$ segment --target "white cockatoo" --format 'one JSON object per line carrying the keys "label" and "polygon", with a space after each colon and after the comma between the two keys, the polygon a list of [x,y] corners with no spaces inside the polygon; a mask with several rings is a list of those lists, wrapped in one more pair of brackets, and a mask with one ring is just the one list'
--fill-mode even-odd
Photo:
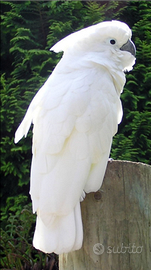
{"label": "white cockatoo", "polygon": [[135,62],[135,46],[131,40],[132,33],[130,29],[126,24],[119,21],[105,21],[81,30],[68,36],[60,41],[50,49],[56,52],[64,51],[62,58],[48,79],[35,96],[32,101],[22,122],[16,132],[15,137],[15,144],[28,133],[31,123],[33,123],[33,137],[30,191],[33,207],[33,213],[37,212],[37,218],[33,244],[36,248],[46,253],[56,252],[56,254],[67,253],[81,248],[83,239],[83,232],[81,216],[80,203],[84,198],[86,193],[97,191],[101,186],[108,161],[113,137],[122,118],[122,107],[120,99],[120,95],[123,89],[125,82],[125,76],[124,71],[130,71]]}

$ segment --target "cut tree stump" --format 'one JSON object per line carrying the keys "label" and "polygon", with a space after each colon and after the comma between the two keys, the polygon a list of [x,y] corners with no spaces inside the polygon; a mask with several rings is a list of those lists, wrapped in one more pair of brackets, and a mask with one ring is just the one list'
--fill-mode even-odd
{"label": "cut tree stump", "polygon": [[87,194],[86,198],[81,204],[84,233],[84,239],[82,248],[80,250],[60,255],[59,258],[59,270],[151,270],[151,166],[145,164],[126,161],[113,161],[108,163],[106,172],[102,187],[98,192]]}

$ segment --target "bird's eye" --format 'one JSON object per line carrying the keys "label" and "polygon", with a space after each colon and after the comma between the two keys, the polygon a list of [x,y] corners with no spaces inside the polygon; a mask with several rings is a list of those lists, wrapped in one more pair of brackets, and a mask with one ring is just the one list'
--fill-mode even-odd
{"label": "bird's eye", "polygon": [[114,45],[116,42],[114,39],[111,39],[110,42],[110,44]]}

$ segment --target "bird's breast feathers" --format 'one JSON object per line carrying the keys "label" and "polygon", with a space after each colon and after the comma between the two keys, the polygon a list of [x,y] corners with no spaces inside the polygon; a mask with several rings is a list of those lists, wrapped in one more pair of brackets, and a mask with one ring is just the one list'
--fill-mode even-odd
{"label": "bird's breast feathers", "polygon": [[[82,68],[74,71],[70,77],[70,73],[57,74],[57,69],[55,70],[56,74],[49,78],[43,87],[40,91],[44,91],[45,98],[41,98],[38,105],[39,109],[33,118],[34,130],[33,128],[34,136],[34,142],[35,140],[34,148],[37,148],[36,152],[42,149],[50,154],[55,154],[61,151],[62,148],[66,139],[70,136],[74,129],[78,132],[87,134],[87,136],[92,133],[97,133],[102,131],[107,122],[108,124],[109,131],[112,137],[117,129],[117,125],[121,116],[121,104],[112,77],[104,67],[99,67],[98,65],[91,68]],[[81,71],[79,76],[78,77],[79,71]],[[53,91],[49,90],[53,88]]]}

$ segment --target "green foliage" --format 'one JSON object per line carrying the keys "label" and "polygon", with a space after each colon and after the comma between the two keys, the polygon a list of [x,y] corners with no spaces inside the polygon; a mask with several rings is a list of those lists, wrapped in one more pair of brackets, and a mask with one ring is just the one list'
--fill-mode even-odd
{"label": "green foliage", "polygon": [[4,229],[0,229],[1,234],[0,239],[0,250],[1,260],[0,265],[1,269],[5,269],[28,270],[32,269],[34,270],[38,270],[42,269],[47,270],[51,269],[56,270],[58,269],[58,262],[57,264],[58,259],[56,255],[52,254],[45,254],[41,252],[34,249],[32,245],[32,235],[35,218],[31,212],[31,207],[25,206],[23,210],[15,213],[15,208],[9,209],[15,214],[10,214],[8,218],[7,224]]}
{"label": "green foliage", "polygon": [[[60,59],[61,54],[55,54],[49,50],[57,41],[71,33],[80,29],[104,20],[118,19],[125,22],[132,28],[133,34],[133,39],[137,48],[137,60],[133,71],[127,74],[127,82],[122,97],[122,101],[124,110],[124,114],[122,122],[119,126],[119,131],[113,141],[111,156],[115,159],[122,159],[142,162],[150,164],[151,160],[151,87],[151,69],[150,65],[151,61],[151,34],[150,29],[151,21],[150,13],[151,5],[150,1],[23,1],[1,1],[1,30],[2,34],[1,59],[2,64],[1,73],[1,141],[0,145],[1,153],[1,192],[2,236],[2,246],[3,268],[28,269],[40,269],[38,265],[34,266],[36,259],[43,263],[43,269],[46,269],[45,259],[40,253],[36,254],[31,243],[34,228],[33,224],[35,219],[30,210],[30,205],[22,211],[23,207],[31,201],[28,195],[29,187],[29,176],[31,157],[31,141],[32,133],[30,129],[27,139],[22,139],[16,146],[14,143],[14,135],[17,128],[22,119],[29,104],[34,95],[46,80]],[[22,243],[23,250],[20,243]]]}
{"label": "green foliage", "polygon": [[[147,163],[150,161],[151,153],[151,141],[150,136],[151,132],[150,128],[151,122],[151,113],[149,112],[140,112],[136,111],[129,114],[129,116],[131,115],[133,120],[128,124],[124,127],[125,131],[125,134],[119,133],[116,136],[116,137],[113,142],[112,156],[118,157],[118,159],[121,159]],[[143,149],[143,151],[140,150]],[[128,134],[130,135],[125,135]]]}
{"label": "green foliage", "polygon": [[6,201],[6,205],[1,207],[1,215],[2,227],[4,228],[7,224],[7,220],[10,215],[17,215],[17,216],[21,213],[22,209],[22,205],[26,205],[28,201],[28,197],[24,195],[23,195],[19,194],[21,195],[10,197],[8,197]]}
{"label": "green foliage", "polygon": [[[1,141],[0,145],[1,155],[1,197],[5,198],[24,192],[27,196],[27,190],[26,186],[29,181],[29,173],[30,163],[31,153],[30,155],[31,143],[29,138],[26,144],[22,143],[16,147],[14,143],[14,139],[15,127],[20,120],[20,114],[24,115],[25,110],[23,110],[23,102],[19,94],[19,87],[14,82],[9,79],[6,80],[5,75],[6,74],[2,74],[1,79],[1,91],[0,95],[1,101]],[[2,207],[5,203],[5,201],[2,201]]]}
{"label": "green foliage", "polygon": [[121,97],[123,105],[124,110],[124,114],[122,122],[119,127],[119,132],[115,137],[113,141],[112,151],[111,156],[115,159],[125,159],[135,161],[143,162],[151,165],[151,86],[151,69],[150,65],[151,61],[151,30],[150,32],[151,19],[149,15],[151,6],[151,3],[146,1],[138,1],[136,2],[130,2],[127,8],[124,12],[123,16],[129,20],[131,24],[135,43],[137,50],[136,59],[136,64],[133,71],[127,75],[127,80],[125,88],[123,93]]}

